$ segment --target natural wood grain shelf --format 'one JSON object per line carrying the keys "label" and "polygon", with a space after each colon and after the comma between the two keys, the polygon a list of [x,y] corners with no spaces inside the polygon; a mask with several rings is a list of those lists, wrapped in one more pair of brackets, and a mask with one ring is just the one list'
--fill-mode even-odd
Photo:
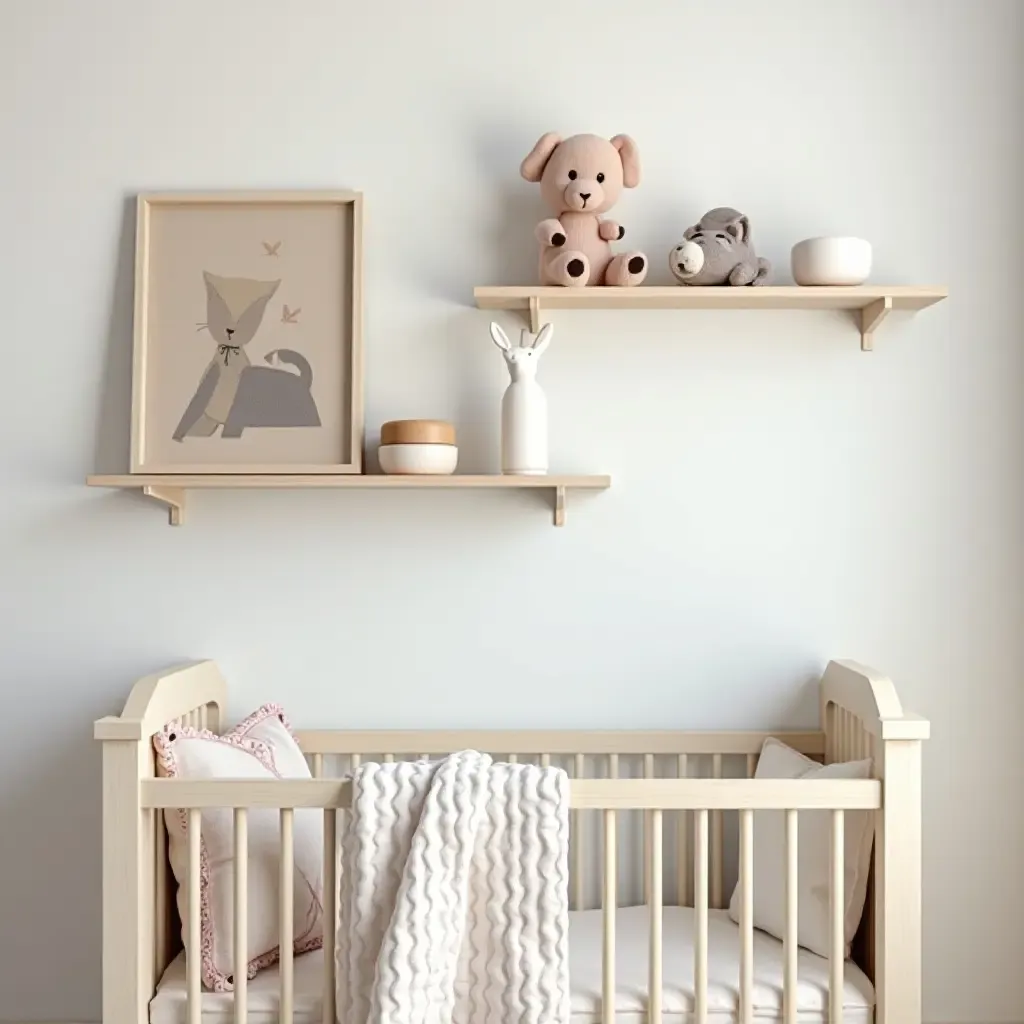
{"label": "natural wood grain shelf", "polygon": [[611,478],[605,475],[576,475],[550,474],[542,476],[482,475],[422,476],[352,475],[310,475],[128,474],[88,476],[87,485],[96,487],[134,489],[168,506],[170,525],[182,525],[184,518],[186,492],[197,489],[298,489],[319,488],[396,490],[403,489],[461,489],[466,488],[550,491],[556,527],[564,525],[566,492],[570,490],[602,490],[611,487]]}
{"label": "natural wood grain shelf", "polygon": [[890,311],[918,311],[947,298],[947,291],[944,287],[865,285],[846,287],[806,286],[734,287],[641,286],[634,288],[598,286],[593,287],[479,286],[474,289],[475,304],[480,309],[521,311],[526,314],[531,332],[539,331],[544,310],[571,310],[734,309],[759,310],[852,310],[865,352],[873,349],[873,333]]}

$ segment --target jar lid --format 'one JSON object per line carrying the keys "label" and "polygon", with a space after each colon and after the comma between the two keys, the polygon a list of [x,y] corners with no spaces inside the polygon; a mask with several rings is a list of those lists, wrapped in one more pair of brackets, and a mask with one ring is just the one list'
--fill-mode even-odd
{"label": "jar lid", "polygon": [[447,421],[421,419],[389,421],[383,424],[381,430],[381,444],[425,444],[429,443],[454,445],[456,440],[455,427]]}

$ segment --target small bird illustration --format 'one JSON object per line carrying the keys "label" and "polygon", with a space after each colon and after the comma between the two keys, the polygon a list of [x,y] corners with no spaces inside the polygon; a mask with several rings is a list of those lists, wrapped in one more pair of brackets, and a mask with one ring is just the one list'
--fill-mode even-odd
{"label": "small bird illustration", "polygon": [[291,311],[286,303],[283,307],[281,322],[287,324],[298,324],[298,316],[301,311],[301,306]]}
{"label": "small bird illustration", "polygon": [[279,250],[282,243],[279,241],[272,243],[264,241],[262,243],[265,250],[265,255],[269,257],[277,257],[279,254]]}

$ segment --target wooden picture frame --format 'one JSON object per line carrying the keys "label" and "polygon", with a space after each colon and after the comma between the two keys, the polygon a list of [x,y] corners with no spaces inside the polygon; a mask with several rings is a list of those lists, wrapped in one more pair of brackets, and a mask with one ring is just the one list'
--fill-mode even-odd
{"label": "wooden picture frame", "polygon": [[363,470],[363,196],[355,191],[266,191],[262,192],[150,193],[138,195],[137,206],[131,446],[131,472],[150,474],[360,474]]}

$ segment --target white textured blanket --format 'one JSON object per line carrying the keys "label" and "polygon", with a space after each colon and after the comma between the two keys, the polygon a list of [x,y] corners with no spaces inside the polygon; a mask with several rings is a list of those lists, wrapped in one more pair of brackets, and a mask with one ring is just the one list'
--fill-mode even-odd
{"label": "white textured blanket", "polygon": [[436,762],[366,763],[354,772],[353,804],[342,843],[342,870],[337,947],[338,1017],[340,1024],[567,1024],[570,1012],[568,965],[568,861],[569,781],[562,769],[499,763],[476,751],[463,751]]}

